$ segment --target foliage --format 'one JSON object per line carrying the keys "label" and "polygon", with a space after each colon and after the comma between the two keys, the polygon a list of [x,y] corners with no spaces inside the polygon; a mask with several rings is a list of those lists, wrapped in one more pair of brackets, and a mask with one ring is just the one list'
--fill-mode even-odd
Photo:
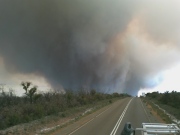
{"label": "foliage", "polygon": [[168,91],[164,92],[166,93],[151,92],[153,93],[147,93],[146,96],[147,97],[151,99],[155,99],[159,101],[160,103],[168,105],[173,107],[178,108],[180,109],[180,103],[179,105],[180,101],[180,92],[172,91],[171,93]]}
{"label": "foliage", "polygon": [[148,93],[146,94],[146,98],[147,98],[154,101],[166,110],[171,114],[175,115],[175,117],[180,118],[180,92],[173,91],[171,92],[167,91],[163,93],[154,92],[150,93]]}
{"label": "foliage", "polygon": [[37,87],[31,87],[31,83],[27,82],[24,82],[20,85],[22,85],[24,90],[25,90],[25,96],[19,97],[14,94],[12,94],[12,91],[8,92],[4,92],[0,93],[0,129],[4,129],[8,127],[13,126],[17,124],[29,122],[33,120],[39,119],[45,116],[62,113],[61,117],[65,117],[66,116],[64,112],[70,109],[77,107],[81,107],[84,105],[88,105],[93,104],[93,105],[103,100],[108,100],[109,103],[111,103],[113,98],[120,98],[130,96],[126,94],[120,94],[116,93],[110,94],[100,93],[95,90],[88,91],[84,90],[80,90],[76,92],[67,89],[65,93],[51,92],[44,93],[38,94],[36,93],[37,89]]}
{"label": "foliage", "polygon": [[25,90],[25,94],[30,100],[31,105],[33,102],[33,98],[37,90],[37,86],[32,86],[34,87],[30,88],[31,82],[22,82],[21,85],[22,85],[24,90]]}

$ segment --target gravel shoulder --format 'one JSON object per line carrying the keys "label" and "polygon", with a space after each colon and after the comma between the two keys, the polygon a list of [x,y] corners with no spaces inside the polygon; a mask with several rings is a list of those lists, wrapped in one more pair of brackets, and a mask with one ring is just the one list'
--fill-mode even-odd
{"label": "gravel shoulder", "polygon": [[162,117],[158,115],[156,111],[153,110],[152,106],[149,105],[146,101],[142,100],[141,99],[144,108],[151,123],[167,123],[161,118]]}

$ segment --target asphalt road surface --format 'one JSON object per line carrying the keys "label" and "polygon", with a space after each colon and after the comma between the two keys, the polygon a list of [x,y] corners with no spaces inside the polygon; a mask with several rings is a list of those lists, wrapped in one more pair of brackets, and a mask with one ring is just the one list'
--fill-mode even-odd
{"label": "asphalt road surface", "polygon": [[[144,121],[144,123],[155,122],[149,117],[144,105],[142,103],[141,99],[136,97],[134,98],[128,98],[120,100],[114,103],[110,106],[101,112],[97,112],[88,118],[83,122],[85,123],[77,122],[72,124],[64,128],[54,135],[120,135],[121,132],[126,122],[131,122],[134,129],[135,128],[141,128],[141,125]],[[135,135],[139,135],[141,134],[138,130]],[[79,120],[82,121],[84,120]]]}

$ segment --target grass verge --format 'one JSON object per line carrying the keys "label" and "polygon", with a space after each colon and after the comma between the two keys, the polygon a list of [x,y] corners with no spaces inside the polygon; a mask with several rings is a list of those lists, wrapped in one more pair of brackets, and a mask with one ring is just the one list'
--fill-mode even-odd
{"label": "grass verge", "polygon": [[[172,121],[169,117],[169,116],[165,114],[163,110],[159,109],[155,104],[148,100],[144,99],[143,98],[143,102],[144,102],[152,108],[153,112],[155,112],[155,114],[159,116],[163,121],[164,122],[168,124],[172,123]],[[151,111],[151,113],[152,113],[152,112]]]}

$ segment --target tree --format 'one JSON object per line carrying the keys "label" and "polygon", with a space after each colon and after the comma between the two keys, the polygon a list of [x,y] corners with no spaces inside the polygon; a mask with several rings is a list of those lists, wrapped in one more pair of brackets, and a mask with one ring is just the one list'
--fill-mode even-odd
{"label": "tree", "polygon": [[33,98],[35,94],[37,91],[37,86],[33,86],[31,89],[30,86],[32,83],[30,82],[22,82],[21,85],[22,85],[24,90],[25,90],[25,94],[28,98],[29,97],[31,105],[33,102]]}
{"label": "tree", "polygon": [[162,96],[160,100],[163,104],[168,104],[170,98],[170,94],[169,91],[166,91]]}

